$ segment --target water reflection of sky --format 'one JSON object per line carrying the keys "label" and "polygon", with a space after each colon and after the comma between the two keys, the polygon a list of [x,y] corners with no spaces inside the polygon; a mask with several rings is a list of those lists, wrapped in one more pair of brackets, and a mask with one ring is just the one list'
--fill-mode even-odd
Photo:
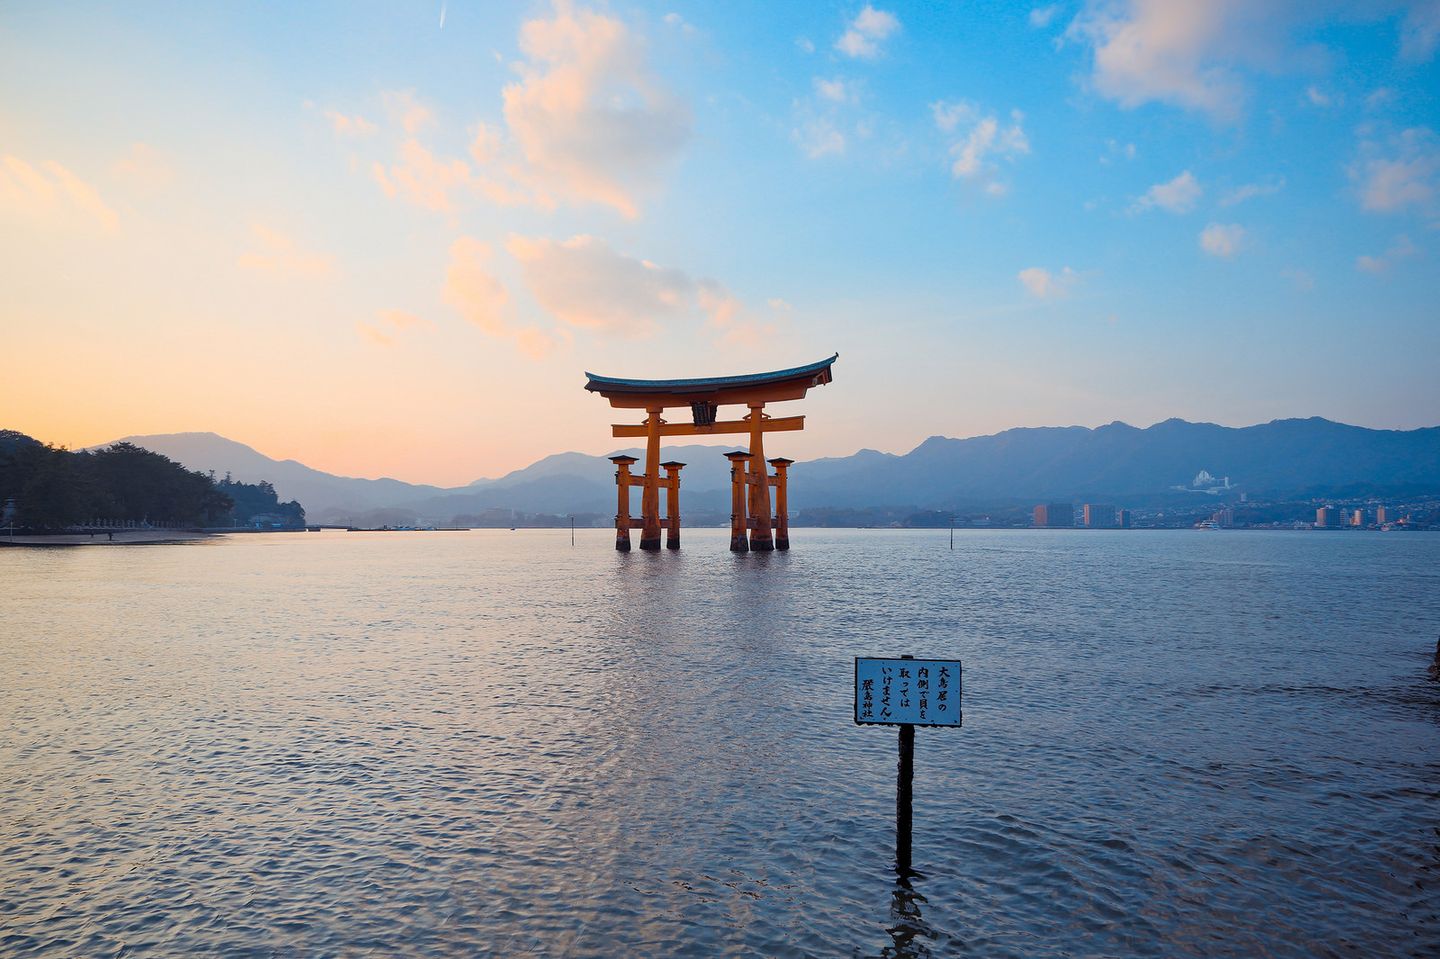
{"label": "water reflection of sky", "polygon": [[[247,952],[592,955],[758,955],[1311,954],[1343,941],[1370,955],[1440,948],[1432,823],[1440,773],[1433,747],[1440,697],[1422,678],[1439,626],[1440,537],[1397,535],[1010,532],[924,533],[798,531],[791,554],[730,555],[723,531],[689,531],[681,553],[616,555],[600,531],[567,531],[248,536],[193,546],[0,552],[4,621],[0,683],[0,917],[7,950],[48,954]],[[965,728],[916,732],[913,874],[895,869],[895,730],[852,724],[853,656],[910,654],[965,660]]]}

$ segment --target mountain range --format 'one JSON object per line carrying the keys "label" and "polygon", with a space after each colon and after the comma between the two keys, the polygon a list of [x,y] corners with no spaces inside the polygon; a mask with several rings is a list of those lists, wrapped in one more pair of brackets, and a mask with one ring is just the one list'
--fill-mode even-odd
{"label": "mountain range", "polygon": [[[1342,488],[1440,490],[1440,426],[1403,431],[1369,429],[1312,417],[1237,428],[1172,419],[1142,429],[1119,422],[1099,427],[1016,428],[991,435],[960,439],[934,436],[904,455],[864,449],[852,455],[799,462],[790,468],[792,510],[820,507],[910,506],[925,509],[952,509],[1055,499],[1135,502],[1190,494],[1200,472],[1229,479],[1230,489],[1275,494]],[[404,510],[445,523],[454,516],[498,509],[561,514],[614,513],[614,468],[606,457],[572,452],[554,454],[506,475],[455,488],[336,476],[291,460],[274,460],[241,443],[209,432],[124,437],[196,470],[228,473],[241,482],[271,481],[283,499],[299,499],[313,521],[328,522],[372,510]],[[729,465],[722,455],[734,446],[664,446],[661,458],[683,460],[682,500],[688,513],[729,512]]]}

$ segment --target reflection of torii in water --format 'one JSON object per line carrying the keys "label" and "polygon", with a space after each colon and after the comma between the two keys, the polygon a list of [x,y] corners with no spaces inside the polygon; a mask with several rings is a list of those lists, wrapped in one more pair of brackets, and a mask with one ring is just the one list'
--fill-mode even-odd
{"label": "reflection of torii in water", "polygon": [[[813,364],[774,372],[725,377],[660,380],[623,379],[587,373],[586,390],[600,393],[617,409],[644,409],[648,415],[643,425],[613,425],[614,438],[647,438],[644,474],[636,478],[629,471],[636,458],[616,455],[618,496],[616,549],[630,550],[630,528],[641,528],[641,550],[660,549],[659,489],[667,489],[667,548],[679,548],[678,492],[681,463],[659,463],[661,437],[749,434],[749,451],[731,453],[733,494],[731,547],[732,551],[788,549],[788,514],[786,498],[786,469],[793,461],[781,458],[767,461],[777,469],[774,476],[769,475],[763,449],[763,433],[803,430],[804,416],[773,418],[763,411],[767,403],[802,399],[810,387],[828,384],[837,354]],[[718,421],[717,410],[722,405],[745,405],[750,412],[739,420]],[[666,422],[661,415],[666,408],[688,407],[692,414],[692,424]],[[629,512],[629,486],[642,486],[641,520],[632,522]],[[777,489],[773,523],[769,488]],[[668,476],[661,480],[659,470],[663,464]]]}

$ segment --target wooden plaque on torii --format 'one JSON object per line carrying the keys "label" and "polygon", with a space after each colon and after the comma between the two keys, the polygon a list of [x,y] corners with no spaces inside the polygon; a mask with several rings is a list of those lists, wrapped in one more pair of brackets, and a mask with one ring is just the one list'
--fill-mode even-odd
{"label": "wooden plaque on torii", "polygon": [[[802,399],[810,388],[830,383],[837,353],[824,360],[796,368],[741,376],[662,380],[623,379],[587,373],[586,390],[603,395],[614,408],[645,410],[648,415],[643,424],[613,424],[612,435],[617,438],[646,438],[644,474],[635,477],[630,470],[636,459],[628,456],[611,457],[617,468],[616,550],[627,551],[631,548],[631,528],[641,529],[640,549],[661,549],[660,489],[667,490],[667,548],[678,549],[680,529],[678,499],[682,462],[659,463],[661,437],[749,434],[749,449],[726,454],[732,462],[732,551],[789,549],[788,523],[787,468],[793,461],[782,458],[765,460],[763,440],[764,433],[802,430],[804,416],[772,417],[764,412],[766,404]],[[661,417],[665,409],[690,407],[692,423],[670,423]],[[630,519],[629,487],[642,487],[640,520]],[[719,420],[718,409],[729,404],[748,407],[748,413],[739,419]],[[770,488],[777,492],[773,511]],[[767,462],[776,468],[773,476],[767,469]]]}

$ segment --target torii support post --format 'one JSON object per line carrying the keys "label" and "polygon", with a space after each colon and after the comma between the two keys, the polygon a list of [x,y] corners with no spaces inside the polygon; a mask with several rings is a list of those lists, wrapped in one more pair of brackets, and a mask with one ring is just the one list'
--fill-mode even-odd
{"label": "torii support post", "polygon": [[736,451],[725,454],[732,465],[732,530],[730,550],[736,552],[748,552],[750,548],[747,539],[746,476],[745,468],[750,455],[743,451]]}
{"label": "torii support post", "polygon": [[646,463],[642,491],[642,529],[640,543],[640,550],[655,551],[661,549],[661,528],[659,510],[659,465],[661,414],[664,408],[656,406],[647,408],[648,417],[646,421],[647,437]]}
{"label": "torii support post", "polygon": [[751,522],[750,549],[754,551],[773,551],[775,547],[773,538],[768,471],[763,451],[764,417],[764,403],[750,403],[748,421],[750,425],[750,474],[749,481]]}
{"label": "torii support post", "polygon": [[687,464],[671,461],[661,464],[668,474],[663,482],[667,492],[666,513],[666,538],[665,545],[667,549],[678,550],[680,546],[680,528],[679,493],[680,481],[679,472]]}
{"label": "torii support post", "polygon": [[616,541],[615,547],[617,551],[627,552],[631,550],[631,539],[630,535],[631,523],[629,511],[629,488],[635,480],[630,473],[630,466],[637,461],[635,457],[621,455],[609,458],[617,466],[616,477],[617,488]]}
{"label": "torii support post", "polygon": [[768,460],[775,469],[775,474],[770,481],[775,489],[775,512],[774,543],[776,551],[785,551],[789,550],[788,527],[787,468],[795,461],[781,457]]}

